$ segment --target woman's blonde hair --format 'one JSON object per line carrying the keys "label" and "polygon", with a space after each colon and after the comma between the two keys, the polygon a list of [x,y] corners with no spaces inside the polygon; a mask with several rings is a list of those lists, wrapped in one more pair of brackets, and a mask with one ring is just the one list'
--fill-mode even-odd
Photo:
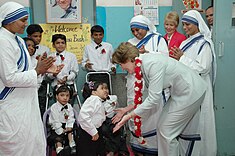
{"label": "woman's blonde hair", "polygon": [[139,55],[139,51],[135,46],[128,42],[122,42],[115,51],[113,55],[112,56],[112,63],[118,64],[123,63],[125,63],[130,60],[130,61],[134,61],[136,56],[137,58]]}
{"label": "woman's blonde hair", "polygon": [[174,23],[176,27],[178,27],[179,21],[179,16],[177,12],[173,11],[168,13],[167,13],[166,17],[165,15],[164,23],[167,22],[173,22]]}

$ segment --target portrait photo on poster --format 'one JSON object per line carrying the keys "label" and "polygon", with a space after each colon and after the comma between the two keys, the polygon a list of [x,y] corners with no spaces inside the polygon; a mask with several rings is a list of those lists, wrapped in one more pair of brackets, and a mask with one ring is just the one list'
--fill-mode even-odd
{"label": "portrait photo on poster", "polygon": [[47,23],[81,23],[81,0],[46,0],[46,13]]}

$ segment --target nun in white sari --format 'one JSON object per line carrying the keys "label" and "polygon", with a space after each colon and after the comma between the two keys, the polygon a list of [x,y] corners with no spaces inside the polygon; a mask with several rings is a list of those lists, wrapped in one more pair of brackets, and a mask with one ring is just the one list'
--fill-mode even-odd
{"label": "nun in white sari", "polygon": [[217,146],[216,140],[215,119],[214,112],[213,97],[212,86],[214,85],[216,73],[216,62],[214,49],[214,45],[211,39],[211,32],[202,18],[199,12],[194,10],[190,10],[183,15],[182,20],[184,29],[189,38],[181,43],[180,48],[173,49],[175,58],[201,75],[202,79],[206,81],[208,85],[207,90],[204,101],[201,106],[200,119],[200,129],[201,141],[197,141],[196,144],[200,144],[201,149],[200,150],[200,156],[216,156]]}
{"label": "nun in white sari", "polygon": [[[165,40],[161,34],[157,33],[156,28],[150,20],[146,17],[142,15],[137,15],[132,18],[130,22],[130,27],[132,32],[135,37],[127,41],[138,48],[140,52],[160,53],[167,56],[169,55],[168,50],[167,44]],[[133,120],[129,120],[129,126],[132,133],[132,134],[130,138],[131,148],[140,153],[152,155],[156,155],[158,153],[157,142],[157,132],[156,127],[159,117],[160,114],[165,101],[167,100],[163,98],[168,98],[169,94],[170,93],[166,93],[162,99],[162,105],[157,106],[153,109],[150,112],[151,115],[147,118],[142,117],[142,130],[143,136],[149,144],[145,145],[141,145],[139,142],[137,137],[135,137],[134,132],[134,124]],[[127,104],[133,104],[134,102],[134,86],[135,78],[133,74],[128,74],[127,77]],[[144,87],[143,96],[144,100],[146,98],[148,90]]]}
{"label": "nun in white sari", "polygon": [[[23,6],[15,2],[7,2],[0,7],[0,156],[46,156],[46,143],[43,125],[41,120],[38,102],[37,89],[37,75],[46,72],[53,62],[53,58],[45,58],[42,62],[41,57],[36,69],[31,69],[31,64],[30,57],[23,39],[16,35],[16,33],[23,34],[24,30],[27,25],[28,13]],[[46,61],[47,62],[48,67],[44,66]]]}

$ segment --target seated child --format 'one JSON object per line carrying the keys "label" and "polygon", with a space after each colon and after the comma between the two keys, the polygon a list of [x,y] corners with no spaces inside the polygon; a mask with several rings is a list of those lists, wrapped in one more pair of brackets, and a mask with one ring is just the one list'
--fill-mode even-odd
{"label": "seated child", "polygon": [[[60,73],[58,74],[48,74],[47,76],[53,81],[51,84],[52,88],[55,88],[57,84],[58,85],[61,85],[66,84],[69,86],[70,90],[74,92],[74,81],[77,75],[79,70],[78,68],[78,64],[77,60],[76,55],[72,53],[65,50],[66,48],[66,36],[62,34],[56,34],[52,36],[52,40],[53,46],[56,50],[57,51],[50,55],[53,56],[56,58],[55,64],[58,65],[63,64],[64,66]],[[70,98],[70,104],[73,106],[75,98],[76,97],[72,95]]]}
{"label": "seated child", "polygon": [[73,129],[75,121],[74,113],[73,111],[73,107],[68,103],[70,96],[70,92],[69,88],[65,85],[61,85],[56,91],[56,96],[57,102],[52,105],[51,108],[51,112],[49,116],[49,123],[52,127],[53,131],[52,130],[51,138],[54,142],[56,146],[56,152],[58,155],[62,153],[66,153],[68,151],[63,150],[64,148],[64,143],[67,139],[71,150],[71,154],[75,154],[76,152],[76,146],[75,142],[73,138]]}
{"label": "seated child", "polygon": [[79,137],[77,144],[77,154],[80,156],[96,156],[98,155],[103,156],[105,155],[104,146],[104,141],[102,133],[102,125],[106,118],[105,113],[103,102],[106,99],[107,95],[106,91],[103,86],[103,82],[94,82],[90,81],[89,83],[85,83],[84,85],[83,92],[83,96],[85,100],[85,101],[82,106],[78,116],[78,120],[80,125],[78,129]]}
{"label": "seated child", "polygon": [[118,103],[117,102],[117,96],[115,95],[109,95],[109,91],[108,86],[106,83],[103,83],[103,86],[106,91],[107,95],[107,97],[105,101],[103,103],[105,108],[106,114],[106,119],[102,127],[102,132],[104,136],[105,140],[105,150],[107,154],[106,156],[112,156],[117,154],[120,155],[128,155],[128,150],[126,144],[126,139],[124,135],[124,129],[123,127],[118,131],[114,133],[113,134],[113,129],[115,125],[112,122],[112,118],[114,117],[115,113],[115,111],[114,111],[117,107]]}

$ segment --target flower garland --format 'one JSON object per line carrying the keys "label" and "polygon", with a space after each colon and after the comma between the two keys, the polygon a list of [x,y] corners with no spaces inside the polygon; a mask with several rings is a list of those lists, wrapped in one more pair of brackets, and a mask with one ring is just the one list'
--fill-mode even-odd
{"label": "flower garland", "polygon": [[[136,64],[135,71],[135,79],[134,90],[135,94],[134,99],[134,109],[138,107],[142,102],[142,93],[143,83],[141,70],[142,60],[138,57],[136,57],[135,60],[135,66]],[[134,122],[135,128],[134,126],[135,134],[139,139],[139,142],[142,144],[146,144],[146,142],[142,136],[141,135],[141,124],[142,126],[141,117],[139,116],[135,116],[134,118]]]}
{"label": "flower garland", "polygon": [[192,9],[199,8],[199,4],[198,0],[182,0],[184,5],[186,9]]}

